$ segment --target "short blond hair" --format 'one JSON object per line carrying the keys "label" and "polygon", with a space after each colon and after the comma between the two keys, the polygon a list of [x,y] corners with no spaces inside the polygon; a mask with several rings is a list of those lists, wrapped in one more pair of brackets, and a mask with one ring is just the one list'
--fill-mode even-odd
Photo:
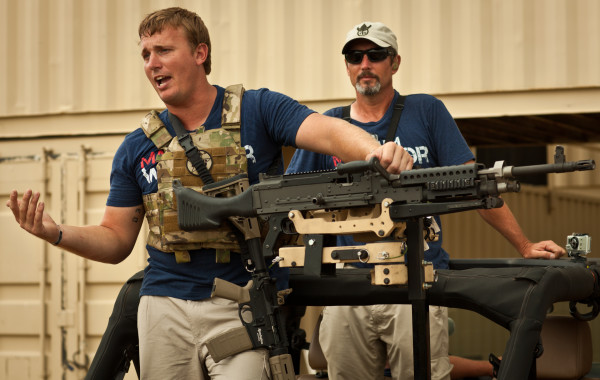
{"label": "short blond hair", "polygon": [[211,44],[208,30],[201,18],[195,13],[179,7],[172,7],[153,12],[149,14],[141,21],[138,31],[140,39],[145,36],[152,36],[153,34],[162,32],[166,27],[181,28],[185,31],[187,38],[192,50],[195,50],[198,45],[202,43],[206,44],[208,48],[207,58],[203,64],[207,76],[211,71]]}

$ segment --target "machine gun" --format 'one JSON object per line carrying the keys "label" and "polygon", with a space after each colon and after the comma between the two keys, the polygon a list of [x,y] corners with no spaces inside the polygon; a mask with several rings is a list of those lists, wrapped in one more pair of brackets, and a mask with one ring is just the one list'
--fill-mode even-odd
{"label": "machine gun", "polygon": [[[504,165],[503,161],[496,162],[493,168],[486,169],[484,165],[479,163],[422,169],[415,169],[396,174],[388,174],[375,157],[368,161],[357,161],[339,165],[336,170],[272,176],[261,174],[258,182],[238,195],[227,198],[210,197],[179,185],[174,184],[178,205],[178,221],[181,228],[187,230],[196,230],[218,227],[231,216],[245,217],[268,216],[297,210],[304,211],[324,209],[343,209],[384,204],[388,199],[389,217],[394,221],[401,221],[413,218],[444,214],[481,208],[485,209],[501,207],[504,202],[497,196],[506,192],[518,192],[521,186],[516,178],[534,174],[557,173],[590,170],[595,168],[595,160],[584,160],[567,163],[561,147],[557,147],[554,164],[546,164],[517,167]],[[219,184],[235,183],[245,174],[223,181]],[[379,231],[374,232],[383,237]]]}
{"label": "machine gun", "polygon": [[[260,269],[253,272],[250,299],[240,303],[240,317],[244,306],[252,305],[253,322],[243,322],[251,338],[271,333],[268,344],[253,342],[252,347],[267,347],[274,353],[285,352],[285,335],[276,304],[277,297],[273,281],[269,279],[264,260],[276,256],[275,247],[282,233],[303,235],[304,245],[299,251],[306,254],[304,274],[315,276],[321,274],[326,256],[331,257],[332,262],[372,262],[380,257],[383,263],[394,263],[394,267],[376,266],[381,272],[372,274],[372,283],[379,285],[408,284],[408,298],[413,306],[414,347],[426,351],[415,352],[415,378],[422,379],[429,375],[427,368],[423,374],[419,369],[428,367],[428,344],[423,345],[417,340],[429,335],[426,291],[433,279],[424,265],[424,237],[434,238],[424,223],[425,217],[470,210],[498,208],[504,204],[499,194],[519,191],[520,187],[517,177],[535,174],[593,170],[596,163],[592,160],[566,162],[562,147],[557,147],[554,164],[537,165],[520,167],[506,166],[501,161],[488,169],[479,163],[424,169],[415,169],[396,174],[388,174],[375,158],[339,165],[337,170],[274,176],[261,175],[258,182],[237,195],[226,198],[208,196],[212,186],[228,187],[247,180],[243,175],[205,187],[202,194],[184,187],[175,180],[173,186],[177,202],[179,227],[185,230],[198,230],[217,227],[229,220],[234,222],[247,238],[253,263]],[[324,234],[349,234],[367,241],[387,240],[384,244],[392,244],[391,248],[372,245],[379,255],[372,254],[367,247],[342,247],[327,251],[324,246]],[[266,235],[262,240],[250,231],[244,231],[244,219],[259,217],[268,227]],[[280,266],[299,266],[298,255],[293,252],[287,258],[283,255],[285,248],[280,248]],[[396,281],[390,274],[393,268],[407,267],[403,280]],[[398,263],[405,254],[408,258],[406,266]]]}

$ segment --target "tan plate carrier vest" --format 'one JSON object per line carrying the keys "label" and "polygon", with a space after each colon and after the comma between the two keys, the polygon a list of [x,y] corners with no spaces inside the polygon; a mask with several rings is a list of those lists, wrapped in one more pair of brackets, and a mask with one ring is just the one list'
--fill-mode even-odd
{"label": "tan plate carrier vest", "polygon": [[[189,161],[177,138],[171,135],[159,117],[157,112],[153,110],[144,117],[141,126],[147,137],[153,141],[157,148],[163,149],[164,153],[158,156],[157,171],[158,189],[157,193],[146,194],[143,198],[146,217],[149,225],[147,244],[164,252],[173,252],[178,263],[190,261],[189,250],[204,248],[213,248],[217,250],[217,262],[229,262],[229,251],[241,251],[235,235],[228,226],[212,229],[188,232],[179,228],[177,218],[177,207],[172,187],[173,179],[179,179],[183,186],[202,192],[203,182]],[[223,105],[221,123],[221,128],[207,130],[202,126],[190,134],[195,145],[199,150],[215,182],[243,173],[247,173],[247,162],[245,148],[241,146],[240,128],[241,124],[241,102],[244,90],[242,84],[226,87]]]}

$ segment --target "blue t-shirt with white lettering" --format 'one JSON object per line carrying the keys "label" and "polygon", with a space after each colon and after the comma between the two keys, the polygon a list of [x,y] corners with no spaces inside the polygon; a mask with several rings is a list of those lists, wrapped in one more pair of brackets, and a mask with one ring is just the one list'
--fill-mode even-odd
{"label": "blue t-shirt with white lettering", "polygon": [[[241,142],[245,149],[248,162],[248,172],[250,183],[258,182],[258,174],[266,172],[274,160],[280,159],[281,146],[295,146],[295,138],[298,129],[307,116],[315,112],[284,95],[267,89],[247,90],[243,95],[241,113]],[[149,256],[141,291],[141,295],[167,296],[188,300],[197,300],[209,298],[214,278],[218,277],[238,285],[244,285],[250,280],[250,274],[244,268],[239,254],[232,252],[229,264],[216,263],[215,251],[211,249],[194,250],[190,251],[191,263],[176,264],[174,255],[147,246]],[[138,128],[127,136],[115,154],[110,180],[110,191],[106,206],[123,207],[131,207],[143,204],[142,195],[158,192],[156,167],[157,159],[162,153],[144,133],[142,129]],[[210,113],[204,125],[207,130],[221,127],[221,114],[224,95],[224,88],[216,86],[217,96]],[[278,287],[284,287],[288,272],[275,266],[272,275],[278,279]],[[163,111],[159,116],[172,135],[177,135],[167,119],[167,112]],[[283,165],[281,161],[279,173],[283,172]]]}
{"label": "blue t-shirt with white lettering", "polygon": [[[396,132],[395,143],[405,148],[410,154],[414,160],[414,165],[424,168],[464,164],[474,157],[451,115],[440,100],[430,95],[424,94],[415,94],[405,97],[405,105]],[[297,149],[288,167],[287,173],[293,173],[317,170],[327,170],[334,169],[340,162],[339,158]],[[393,107],[399,95],[396,91],[394,98],[385,114],[379,121],[362,123],[352,119],[351,123],[362,128],[383,144],[387,135],[393,112]],[[440,269],[448,268],[449,255],[442,247],[442,234],[440,230],[439,241],[428,243],[429,248],[425,253],[426,260],[433,262],[435,268]],[[356,242],[349,236],[339,236],[337,244],[341,246],[361,244]],[[326,111],[325,115],[342,118],[342,106]],[[438,216],[434,217],[441,229],[441,222]]]}

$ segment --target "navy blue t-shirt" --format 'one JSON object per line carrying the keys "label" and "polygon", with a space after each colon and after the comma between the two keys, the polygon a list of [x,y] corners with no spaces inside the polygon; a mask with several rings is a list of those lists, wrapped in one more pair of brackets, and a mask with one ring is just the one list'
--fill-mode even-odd
{"label": "navy blue t-shirt", "polygon": [[[300,125],[313,111],[284,95],[267,89],[247,90],[243,95],[241,113],[241,142],[245,149],[248,163],[248,172],[250,183],[258,182],[258,173],[265,172],[279,155],[282,146],[295,146],[296,133]],[[239,254],[232,252],[230,264],[215,263],[215,250],[207,249],[190,251],[191,263],[176,264],[174,255],[147,246],[149,257],[140,295],[168,296],[188,300],[197,300],[209,298],[214,278],[218,277],[239,285],[244,285],[250,280],[250,275],[244,268]],[[143,204],[142,195],[158,192],[156,167],[157,159],[162,153],[144,133],[143,129],[139,128],[127,135],[115,154],[110,180],[110,191],[106,206],[123,207],[131,207]],[[207,130],[220,127],[224,88],[216,86],[217,96],[210,113],[204,125]],[[167,119],[167,112],[163,111],[159,116],[172,135],[177,135]],[[272,275],[283,281],[287,280],[287,272],[277,267]],[[283,171],[283,162],[280,167]],[[279,280],[278,285],[283,286]]]}
{"label": "navy blue t-shirt", "polygon": [[[424,168],[454,165],[458,165],[474,159],[473,155],[460,132],[454,120],[442,102],[433,96],[425,94],[417,94],[406,96],[405,105],[396,132],[395,143],[405,148],[410,154],[414,160],[414,164]],[[287,173],[334,169],[340,162],[339,158],[297,149],[288,167]],[[392,118],[393,107],[399,95],[396,91],[394,99],[385,114],[379,121],[364,123],[352,120],[351,123],[362,128],[383,144]],[[428,243],[430,249],[425,252],[426,260],[433,262],[435,268],[440,269],[448,268],[449,255],[442,247],[442,232],[437,242]],[[362,244],[353,241],[352,237],[343,235],[338,237],[337,245],[357,245]],[[342,118],[342,106],[326,111],[325,115]],[[441,229],[441,220],[436,216],[436,220]]]}

